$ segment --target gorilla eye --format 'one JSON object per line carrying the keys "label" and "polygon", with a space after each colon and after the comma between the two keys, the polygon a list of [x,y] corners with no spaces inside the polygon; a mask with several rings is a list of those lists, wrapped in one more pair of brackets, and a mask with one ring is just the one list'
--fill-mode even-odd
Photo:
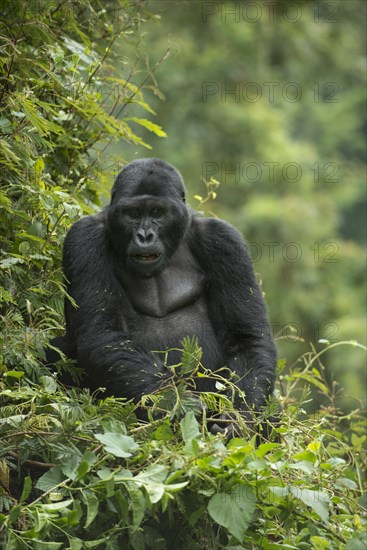
{"label": "gorilla eye", "polygon": [[131,219],[136,220],[140,218],[140,214],[139,210],[135,208],[135,209],[130,210],[127,212],[127,216]]}
{"label": "gorilla eye", "polygon": [[155,207],[151,209],[150,212],[151,217],[156,218],[158,218],[162,216],[163,214],[163,212],[162,208],[158,207]]}

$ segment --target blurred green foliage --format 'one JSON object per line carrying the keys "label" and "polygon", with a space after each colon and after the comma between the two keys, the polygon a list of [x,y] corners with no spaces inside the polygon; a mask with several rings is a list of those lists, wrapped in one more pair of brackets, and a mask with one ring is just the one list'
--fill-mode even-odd
{"label": "blurred green foliage", "polygon": [[[200,179],[213,177],[221,183],[215,202],[205,206],[241,230],[249,243],[256,269],[262,282],[281,356],[292,364],[311,341],[326,340],[334,342],[352,339],[364,342],[366,337],[365,306],[365,272],[366,268],[365,225],[366,194],[365,149],[366,112],[365,73],[366,3],[360,0],[248,2],[165,1],[153,0],[147,3],[161,18],[161,24],[149,23],[145,26],[144,47],[149,52],[152,65],[169,49],[169,55],[155,75],[164,99],[152,94],[151,101],[160,123],[169,135],[167,140],[151,139],[153,151],[148,153],[133,145],[128,147],[127,158],[153,154],[169,160],[181,170],[192,195],[201,191]],[[365,358],[359,350],[340,347],[326,357],[329,380],[339,380],[343,387],[338,399],[343,408],[355,407],[357,399],[365,400],[366,391]]]}

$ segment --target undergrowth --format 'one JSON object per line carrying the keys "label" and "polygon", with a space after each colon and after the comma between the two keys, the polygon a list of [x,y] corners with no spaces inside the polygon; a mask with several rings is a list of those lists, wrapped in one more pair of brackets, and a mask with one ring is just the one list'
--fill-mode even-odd
{"label": "undergrowth", "polygon": [[[312,349],[289,374],[280,361],[276,395],[268,410],[250,427],[237,418],[242,436],[228,440],[225,435],[211,435],[206,428],[212,415],[225,412],[235,415],[225,394],[233,388],[233,382],[204,370],[200,363],[200,350],[194,340],[183,341],[182,363],[172,368],[172,378],[158,393],[145,397],[140,405],[148,409],[150,421],[137,421],[134,404],[115,398],[103,398],[103,389],[92,396],[88,391],[62,387],[53,374],[41,372],[37,382],[31,380],[24,371],[5,371],[0,384],[1,411],[0,416],[0,507],[1,541],[4,549],[117,549],[203,549],[342,549],[354,550],[365,548],[366,501],[365,496],[365,422],[359,410],[342,417],[335,407],[335,396],[327,388],[319,355]],[[322,393],[326,404],[314,414],[305,413],[304,407],[309,399],[310,383]],[[196,394],[194,376],[214,376],[217,393]],[[268,440],[262,437],[262,427],[280,406],[281,412]]]}

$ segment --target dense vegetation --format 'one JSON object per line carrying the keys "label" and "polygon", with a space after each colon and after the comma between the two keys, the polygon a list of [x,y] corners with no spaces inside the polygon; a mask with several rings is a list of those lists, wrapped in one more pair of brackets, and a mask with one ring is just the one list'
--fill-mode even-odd
{"label": "dense vegetation", "polygon": [[[160,94],[155,81],[155,70],[165,67],[164,53],[149,63],[140,45],[143,30],[157,17],[147,11],[144,2],[88,1],[68,2],[3,0],[0,33],[0,180],[1,272],[0,455],[0,546],[6,550],[41,549],[201,548],[340,549],[356,550],[365,548],[366,500],[364,494],[365,440],[364,419],[358,410],[343,414],[337,407],[337,384],[329,390],[322,359],[344,346],[338,341],[317,351],[311,346],[291,370],[280,360],[277,391],[271,410],[279,403],[284,411],[269,441],[263,439],[260,424],[266,423],[267,410],[259,421],[258,432],[243,425],[243,437],[227,441],[222,437],[208,435],[202,415],[209,417],[214,411],[231,409],[231,402],[216,394],[200,395],[204,407],[199,407],[191,375],[213,376],[200,367],[200,351],[193,340],[183,342],[182,364],[174,369],[183,376],[179,382],[172,380],[162,392],[143,400],[151,415],[151,423],[137,423],[131,403],[60,386],[54,373],[42,366],[43,351],[50,337],[63,330],[62,306],[64,290],[60,266],[62,241],[71,222],[99,207],[121,160],[121,152],[116,162],[105,151],[114,140],[136,147],[153,142],[144,129],[161,138],[166,134],[156,122],[146,93]],[[319,411],[309,416],[305,411],[312,386],[321,396]],[[358,274],[358,244],[353,244],[350,255]],[[277,113],[266,122],[269,132],[278,130]],[[284,309],[296,299],[283,293]],[[354,159],[352,174],[358,179],[359,163]],[[217,375],[218,391],[227,382]],[[262,114],[253,112],[253,122]],[[200,140],[203,147],[210,134]],[[65,364],[76,376],[75,367]],[[147,7],[154,12],[155,2]]]}

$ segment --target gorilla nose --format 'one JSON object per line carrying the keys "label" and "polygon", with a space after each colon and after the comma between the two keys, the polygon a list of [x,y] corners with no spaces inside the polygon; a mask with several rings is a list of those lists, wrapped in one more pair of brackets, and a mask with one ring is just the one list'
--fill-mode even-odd
{"label": "gorilla nose", "polygon": [[136,239],[137,243],[141,246],[145,246],[149,245],[153,243],[155,239],[155,234],[153,230],[149,228],[147,229],[141,228],[137,230],[136,235]]}

